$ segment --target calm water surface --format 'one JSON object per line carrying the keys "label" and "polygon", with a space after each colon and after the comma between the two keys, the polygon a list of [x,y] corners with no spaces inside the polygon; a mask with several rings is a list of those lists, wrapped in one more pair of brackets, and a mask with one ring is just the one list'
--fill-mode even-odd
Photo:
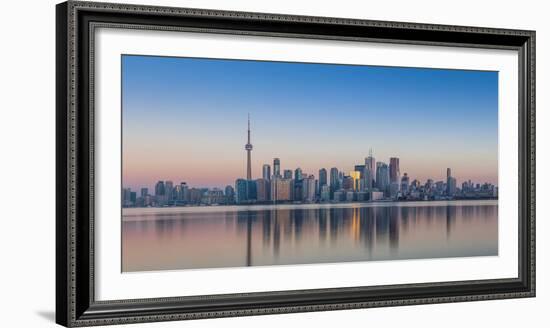
{"label": "calm water surface", "polygon": [[122,255],[124,272],[139,271],[288,264],[407,259],[498,255],[498,202],[494,200],[475,200],[477,201],[366,203],[357,203],[322,205],[317,204],[307,205],[228,206],[210,207],[124,209],[122,227]]}

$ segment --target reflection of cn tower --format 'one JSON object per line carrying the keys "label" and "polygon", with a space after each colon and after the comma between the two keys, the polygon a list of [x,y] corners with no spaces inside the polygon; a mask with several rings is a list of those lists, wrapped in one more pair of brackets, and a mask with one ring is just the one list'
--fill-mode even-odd
{"label": "reflection of cn tower", "polygon": [[245,149],[247,152],[247,180],[251,180],[252,179],[251,172],[251,152],[253,148],[253,147],[250,141],[250,116],[248,113],[248,141],[246,145],[245,144]]}

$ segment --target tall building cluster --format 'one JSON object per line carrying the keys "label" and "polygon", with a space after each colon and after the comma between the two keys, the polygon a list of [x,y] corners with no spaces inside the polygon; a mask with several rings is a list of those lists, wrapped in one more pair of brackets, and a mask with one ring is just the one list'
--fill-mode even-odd
{"label": "tall building cluster", "polygon": [[139,196],[129,188],[122,189],[122,203],[124,207],[173,206],[240,204],[320,203],[336,202],[420,200],[477,199],[498,197],[498,187],[490,183],[476,184],[470,181],[463,182],[460,189],[449,167],[447,168],[445,181],[436,181],[429,179],[424,182],[412,178],[406,173],[401,174],[400,159],[392,156],[387,163],[376,160],[371,149],[363,163],[354,165],[352,170],[347,172],[334,167],[329,169],[319,168],[317,177],[309,172],[303,172],[301,168],[281,170],[281,158],[274,158],[272,164],[263,164],[261,178],[253,179],[251,153],[253,148],[251,141],[250,118],[249,119],[245,148],[247,157],[246,178],[237,178],[234,186],[226,186],[223,190],[218,188],[202,188],[190,187],[184,182],[174,185],[172,181],[158,181],[155,186],[153,195],[149,194],[148,188],[141,188]]}

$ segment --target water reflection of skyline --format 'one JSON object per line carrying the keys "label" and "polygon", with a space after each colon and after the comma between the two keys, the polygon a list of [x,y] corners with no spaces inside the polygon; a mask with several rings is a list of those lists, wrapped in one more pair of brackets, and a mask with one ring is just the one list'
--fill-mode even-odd
{"label": "water reflection of skyline", "polygon": [[[129,271],[147,270],[150,266],[147,262],[152,257],[156,257],[162,269],[281,264],[314,263],[367,260],[489,255],[497,255],[497,205],[447,205],[443,206],[377,207],[309,208],[204,212],[196,213],[181,213],[159,216],[154,219],[127,221],[123,223],[123,260]],[[146,250],[139,252],[143,247],[139,244],[154,246],[175,254],[171,256],[156,255]]]}

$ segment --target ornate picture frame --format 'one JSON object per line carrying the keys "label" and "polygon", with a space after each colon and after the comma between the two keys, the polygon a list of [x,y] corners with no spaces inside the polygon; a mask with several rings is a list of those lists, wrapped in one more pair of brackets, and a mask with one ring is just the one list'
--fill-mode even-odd
{"label": "ornate picture frame", "polygon": [[[56,118],[57,130],[56,205],[57,211],[56,234],[56,322],[65,326],[84,326],[208,318],[361,308],[528,297],[535,297],[535,32],[531,31],[333,18],[255,13],[73,1],[57,4],[56,49]],[[110,27],[141,30],[176,31],[251,36],[398,44],[405,46],[421,45],[455,48],[505,49],[517,52],[518,59],[518,191],[518,277],[459,281],[291,290],[131,299],[99,300],[95,297],[96,279],[96,247],[94,163],[96,151],[94,97],[94,37],[97,29]]]}

